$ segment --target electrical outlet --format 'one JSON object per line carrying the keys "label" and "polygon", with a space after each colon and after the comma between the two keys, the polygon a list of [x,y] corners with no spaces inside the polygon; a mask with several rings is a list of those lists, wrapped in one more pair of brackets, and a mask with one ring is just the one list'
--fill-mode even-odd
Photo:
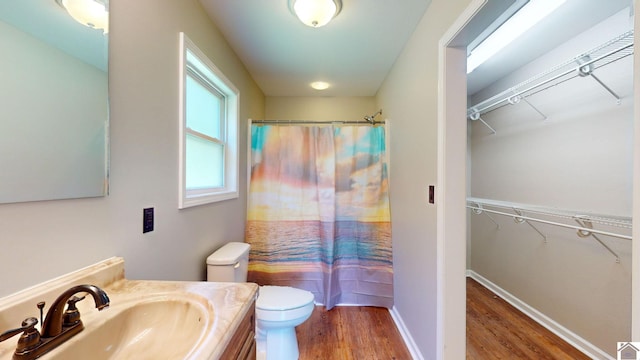
{"label": "electrical outlet", "polygon": [[143,233],[146,233],[154,230],[154,208],[144,208],[143,211]]}

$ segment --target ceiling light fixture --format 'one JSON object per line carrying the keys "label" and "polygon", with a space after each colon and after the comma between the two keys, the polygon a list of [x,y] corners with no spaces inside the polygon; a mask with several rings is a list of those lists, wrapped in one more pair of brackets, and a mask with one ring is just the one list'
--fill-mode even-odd
{"label": "ceiling light fixture", "polygon": [[317,28],[325,25],[331,21],[341,11],[342,5],[341,0],[289,0],[289,4],[291,9],[301,22],[308,26]]}
{"label": "ceiling light fixture", "polygon": [[103,30],[103,33],[108,33],[108,7],[107,0],[55,0],[59,5],[65,9],[74,20],[88,27]]}
{"label": "ceiling light fixture", "polygon": [[470,73],[483,63],[540,21],[562,5],[567,0],[531,0],[519,10],[492,33],[476,47],[472,50],[467,59],[467,74]]}
{"label": "ceiling light fixture", "polygon": [[320,81],[315,81],[317,82],[313,82],[309,85],[314,89],[319,90],[324,90],[330,87],[330,84],[326,82]]}

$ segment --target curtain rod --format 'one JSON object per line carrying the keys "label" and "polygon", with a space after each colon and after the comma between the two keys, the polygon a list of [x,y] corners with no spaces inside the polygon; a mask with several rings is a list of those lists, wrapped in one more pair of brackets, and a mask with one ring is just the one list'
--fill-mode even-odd
{"label": "curtain rod", "polygon": [[325,124],[333,124],[337,125],[348,124],[373,125],[384,125],[386,121],[375,121],[371,122],[365,121],[320,121],[298,120],[255,120],[251,119],[251,123],[262,124],[284,124],[297,125],[304,124],[302,125]]}

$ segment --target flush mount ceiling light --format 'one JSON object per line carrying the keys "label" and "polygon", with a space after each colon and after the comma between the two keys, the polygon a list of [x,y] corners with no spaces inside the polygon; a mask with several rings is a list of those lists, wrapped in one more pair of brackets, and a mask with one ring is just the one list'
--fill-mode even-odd
{"label": "flush mount ceiling light", "polygon": [[507,20],[494,31],[476,47],[472,50],[467,59],[467,73],[471,73],[477,67],[494,55],[555,10],[567,0],[531,0]]}
{"label": "flush mount ceiling light", "polygon": [[326,82],[322,81],[315,81],[317,82],[313,82],[309,85],[314,89],[319,90],[324,90],[330,87],[330,84]]}
{"label": "flush mount ceiling light", "polygon": [[108,9],[107,0],[55,0],[59,5],[65,9],[74,20],[88,27],[103,30],[104,34],[108,33]]}
{"label": "flush mount ceiling light", "polygon": [[289,4],[290,8],[303,24],[312,27],[320,27],[325,25],[341,12],[342,4],[341,0],[289,0]]}

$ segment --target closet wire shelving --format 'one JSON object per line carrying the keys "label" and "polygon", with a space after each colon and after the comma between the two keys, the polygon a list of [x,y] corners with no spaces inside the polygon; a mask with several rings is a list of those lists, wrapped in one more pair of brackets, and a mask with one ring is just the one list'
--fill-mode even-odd
{"label": "closet wire shelving", "polygon": [[546,115],[525,98],[577,77],[584,77],[589,76],[596,81],[620,103],[620,97],[594,74],[594,70],[615,62],[634,54],[633,48],[634,40],[632,29],[618,36],[585,53],[576,56],[548,70],[538,74],[483,101],[467,109],[467,117],[472,121],[480,120],[494,135],[497,131],[482,119],[482,115],[508,105],[514,105],[524,101],[546,120]]}
{"label": "closet wire shelving", "polygon": [[[633,240],[630,235],[623,234],[623,232],[630,232],[632,228],[632,219],[628,217],[579,212],[510,202],[468,197],[466,206],[476,215],[485,214],[500,230],[500,224],[489,214],[495,214],[510,217],[518,224],[526,223],[534,230],[547,242],[547,236],[537,227],[533,223],[547,224],[576,230],[578,236],[582,238],[590,237],[594,239],[616,258],[616,263],[620,262],[619,255],[597,236],[604,235],[629,240]],[[622,230],[623,231],[594,229],[594,224],[600,225],[609,228]],[[577,225],[569,224],[561,220],[577,223]]]}

